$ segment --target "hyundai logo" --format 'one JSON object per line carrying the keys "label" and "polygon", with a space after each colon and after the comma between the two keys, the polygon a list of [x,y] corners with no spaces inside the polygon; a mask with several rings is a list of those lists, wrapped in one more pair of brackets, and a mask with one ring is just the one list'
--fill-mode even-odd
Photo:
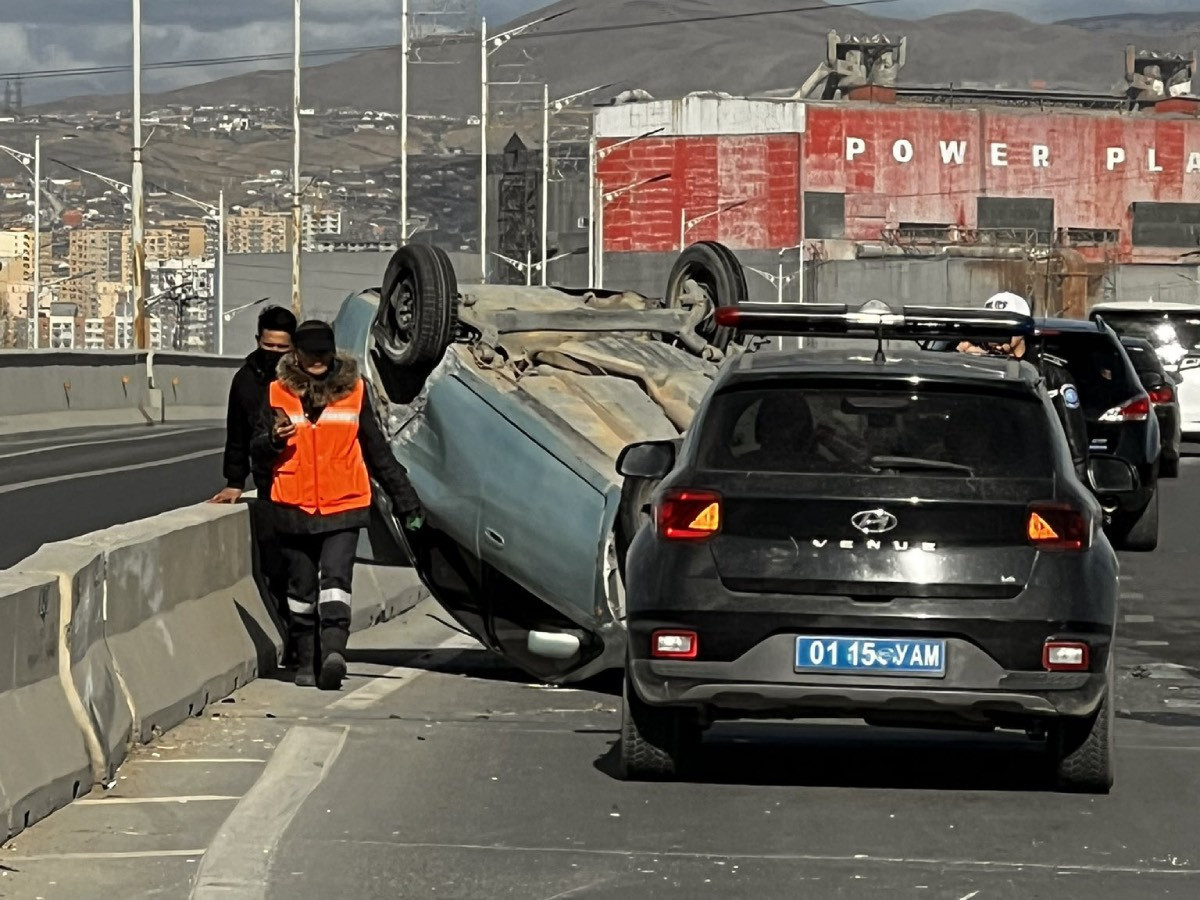
{"label": "hyundai logo", "polygon": [[858,512],[852,516],[851,521],[853,527],[865,534],[877,534],[887,532],[895,528],[899,522],[893,514],[882,509],[873,509]]}

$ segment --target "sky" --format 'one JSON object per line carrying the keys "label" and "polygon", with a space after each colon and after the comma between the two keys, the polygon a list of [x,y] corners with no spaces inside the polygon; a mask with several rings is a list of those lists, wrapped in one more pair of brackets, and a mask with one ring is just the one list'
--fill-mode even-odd
{"label": "sky", "polygon": [[[106,75],[44,77],[36,73],[88,67],[129,65],[131,52],[131,0],[0,0],[4,12],[0,27],[0,77],[19,72],[28,73],[23,86],[25,103],[42,102],[69,95],[126,91],[131,83],[128,71]],[[185,59],[194,60],[277,52],[289,54],[292,46],[292,0],[143,0],[143,59],[145,63]],[[362,47],[399,42],[400,0],[303,0],[303,48],[315,49]],[[895,0],[871,7],[872,13],[900,18],[914,18],[974,8],[1000,9],[1039,21],[1139,11],[1145,13],[1195,10],[1198,0]],[[286,62],[199,66],[144,72],[143,87],[148,92],[170,89],[261,68],[290,65]],[[543,6],[548,0],[439,0],[439,6],[477,4],[494,24]],[[411,0],[413,10],[430,7],[434,0]],[[329,61],[332,56],[313,59],[313,63]]]}

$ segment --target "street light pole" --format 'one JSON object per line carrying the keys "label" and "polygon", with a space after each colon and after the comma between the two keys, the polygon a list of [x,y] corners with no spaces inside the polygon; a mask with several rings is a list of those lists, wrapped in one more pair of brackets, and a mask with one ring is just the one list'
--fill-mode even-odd
{"label": "street light pole", "polygon": [[293,31],[294,50],[293,55],[293,158],[292,185],[292,226],[293,230],[291,295],[293,312],[299,320],[301,316],[300,278],[301,274],[301,232],[302,226],[300,188],[300,155],[301,133],[300,116],[301,80],[301,0],[294,0]]}
{"label": "street light pole", "polygon": [[401,130],[400,140],[401,160],[400,203],[400,245],[406,244],[408,236],[408,125],[410,38],[409,33],[409,12],[410,0],[402,0],[402,39],[401,43],[402,61],[402,74],[400,124]]}
{"label": "street light pole", "polygon": [[487,283],[488,254],[487,241],[488,174],[487,153],[488,103],[488,54],[487,21],[485,16],[481,22],[481,77],[480,94],[481,98],[480,121],[480,217],[479,232],[481,272],[480,277],[481,283]]}
{"label": "street light pole", "polygon": [[595,129],[595,117],[593,116],[589,141],[588,168],[588,287],[596,286],[595,234],[597,148]]}
{"label": "street light pole", "polygon": [[217,266],[217,287],[216,316],[217,338],[216,347],[217,355],[224,355],[224,334],[225,276],[224,268],[225,262],[225,246],[226,212],[223,188],[219,192]]}
{"label": "street light pole", "polygon": [[136,349],[148,349],[150,341],[145,314],[145,295],[144,190],[142,152],[141,41],[141,0],[132,0],[133,18],[133,134],[131,191],[132,195],[132,232],[135,302],[134,338]]}
{"label": "street light pole", "polygon": [[548,254],[548,194],[549,172],[549,124],[550,110],[549,87],[548,83],[543,83],[542,125],[541,172],[540,204],[541,210],[540,233],[540,258],[542,262],[540,276],[542,286],[547,286],[547,269],[546,262]]}
{"label": "street light pole", "polygon": [[41,271],[41,152],[40,135],[35,135],[34,169],[34,201],[33,272],[33,295],[30,312],[30,319],[32,323],[32,338],[28,345],[37,350],[39,342],[39,311]]}

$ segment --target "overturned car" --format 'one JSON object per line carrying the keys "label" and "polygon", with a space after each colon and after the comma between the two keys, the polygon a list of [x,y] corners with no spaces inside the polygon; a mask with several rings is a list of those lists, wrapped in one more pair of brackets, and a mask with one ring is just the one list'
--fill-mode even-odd
{"label": "overturned car", "polygon": [[731,329],[716,326],[715,308],[745,303],[747,288],[742,268],[728,247],[705,241],[684,249],[669,272],[662,298],[611,290],[492,285],[460,286],[446,253],[426,245],[409,245],[395,252],[380,287],[347,296],[333,325],[340,348],[355,355],[373,386],[379,420],[398,459],[405,465],[427,511],[427,524],[415,534],[402,533],[377,490],[378,516],[368,535],[374,560],[414,566],[435,598],[476,639],[538,679],[554,683],[576,681],[624,664],[625,641],[622,574],[626,549],[640,525],[653,483],[621,478],[614,464],[625,445],[648,440],[680,440],[723,360],[749,349]]}

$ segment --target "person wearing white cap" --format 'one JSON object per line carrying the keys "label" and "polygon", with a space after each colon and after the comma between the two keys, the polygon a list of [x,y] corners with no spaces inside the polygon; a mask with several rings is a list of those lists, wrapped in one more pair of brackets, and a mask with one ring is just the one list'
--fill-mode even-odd
{"label": "person wearing white cap", "polygon": [[[1064,360],[1045,353],[1031,353],[1024,336],[1014,336],[1007,344],[984,343],[979,345],[964,341],[958,345],[957,351],[974,355],[1000,356],[1026,360],[1034,365],[1042,376],[1067,438],[1077,476],[1087,485],[1088,438],[1086,418],[1081,406],[1078,390]],[[1001,292],[990,296],[984,305],[985,309],[1006,311],[1025,316],[1031,316],[1031,306],[1025,298],[1010,292]]]}

